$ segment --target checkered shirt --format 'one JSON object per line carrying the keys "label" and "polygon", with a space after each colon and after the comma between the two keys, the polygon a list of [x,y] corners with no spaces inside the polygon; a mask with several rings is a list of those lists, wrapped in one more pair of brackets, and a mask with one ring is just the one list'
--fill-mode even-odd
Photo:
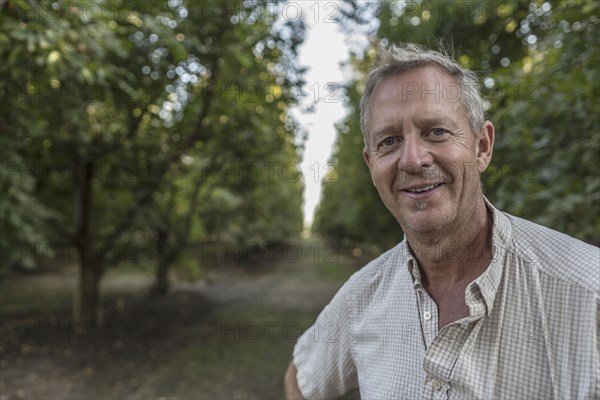
{"label": "checkered shirt", "polygon": [[492,259],[488,269],[466,287],[465,299],[470,311],[469,316],[438,329],[437,306],[424,289],[416,260],[412,257],[405,240],[367,265],[351,277],[323,310],[312,327],[300,337],[294,349],[294,359],[299,387],[307,399],[334,398],[358,386],[363,399],[600,399],[599,323],[600,319],[600,249],[563,234],[496,210],[486,199],[486,204],[493,214]]}

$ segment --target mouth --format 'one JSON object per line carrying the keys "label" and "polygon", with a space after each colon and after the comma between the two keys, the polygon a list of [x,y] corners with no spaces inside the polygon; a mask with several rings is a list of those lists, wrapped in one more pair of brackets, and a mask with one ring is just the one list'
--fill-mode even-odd
{"label": "mouth", "polygon": [[443,183],[435,183],[437,184],[432,184],[424,186],[407,189],[402,189],[401,192],[413,198],[421,198],[426,197],[433,193],[443,185]]}

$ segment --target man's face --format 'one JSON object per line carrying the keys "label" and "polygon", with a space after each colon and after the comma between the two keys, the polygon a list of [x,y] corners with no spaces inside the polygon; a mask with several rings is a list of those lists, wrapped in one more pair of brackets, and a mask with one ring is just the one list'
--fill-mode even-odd
{"label": "man's face", "polygon": [[458,85],[450,75],[435,67],[427,67],[419,70],[405,72],[382,81],[375,87],[370,104],[369,146],[365,149],[364,156],[371,173],[372,179],[384,203],[399,222],[406,233],[424,233],[460,231],[473,218],[476,205],[481,195],[479,176],[490,162],[494,135],[493,125],[487,120],[483,131],[476,136],[471,130],[460,100],[461,94]]}

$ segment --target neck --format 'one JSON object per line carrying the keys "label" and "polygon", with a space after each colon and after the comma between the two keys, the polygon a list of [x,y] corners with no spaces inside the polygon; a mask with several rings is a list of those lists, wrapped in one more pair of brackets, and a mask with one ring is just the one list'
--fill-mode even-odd
{"label": "neck", "polygon": [[407,233],[407,239],[420,267],[423,278],[423,284],[427,287],[435,286],[440,288],[444,287],[448,288],[458,286],[465,286],[486,270],[492,257],[491,241],[493,220],[482,198],[477,203],[472,217],[465,221],[464,226],[458,226],[451,232],[447,231],[434,235],[411,235]]}

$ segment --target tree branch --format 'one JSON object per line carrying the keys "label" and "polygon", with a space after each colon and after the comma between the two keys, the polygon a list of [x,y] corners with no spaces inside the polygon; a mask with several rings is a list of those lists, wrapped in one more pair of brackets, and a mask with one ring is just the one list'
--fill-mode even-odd
{"label": "tree branch", "polygon": [[[104,254],[113,247],[119,238],[133,222],[141,209],[152,201],[153,195],[160,186],[159,183],[145,191],[139,196],[136,202],[126,213],[122,221],[105,239],[104,244],[101,248],[100,253]],[[160,169],[159,175],[157,181],[162,181],[166,173],[172,165],[180,161],[182,155],[196,144],[200,140],[204,137],[203,125],[205,120],[208,115],[212,101],[216,93],[208,93],[206,99],[203,105],[197,119],[194,130],[188,139],[181,148],[174,152],[171,158],[169,158],[164,167]],[[218,81],[219,72],[218,61],[219,57],[216,54],[212,59],[212,75],[214,83]]]}

